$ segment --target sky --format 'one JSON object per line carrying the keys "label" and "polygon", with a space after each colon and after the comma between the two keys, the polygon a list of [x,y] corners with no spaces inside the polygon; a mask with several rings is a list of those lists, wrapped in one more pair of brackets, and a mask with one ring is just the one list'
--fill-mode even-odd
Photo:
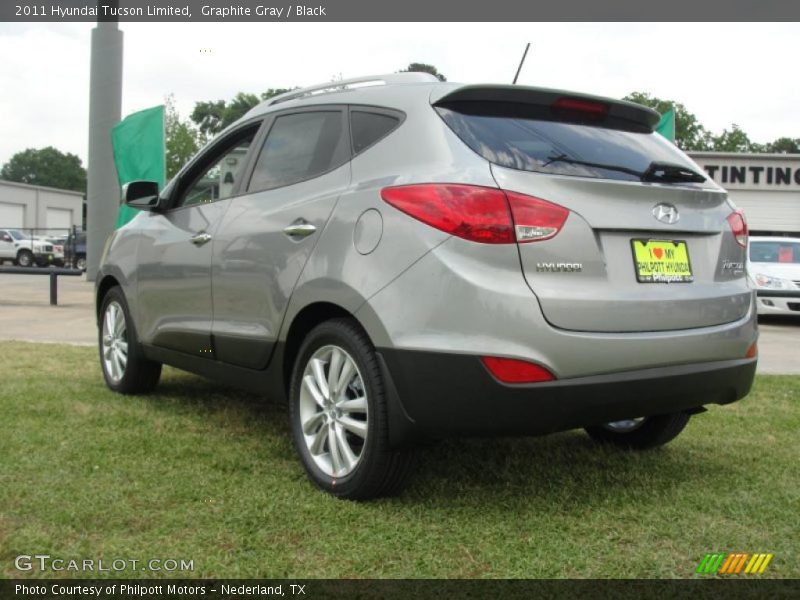
{"label": "sky", "polygon": [[[123,23],[124,41],[123,115],[164,102],[165,95],[173,93],[181,116],[188,117],[196,101],[232,98],[239,91],[259,93],[269,88],[304,86],[340,78],[395,72],[416,61],[433,64],[452,81],[468,83],[511,83],[526,42],[533,44],[519,78],[519,84],[567,89],[619,98],[634,90],[682,102],[708,128],[716,133],[736,122],[754,141],[767,142],[783,136],[800,137],[800,86],[796,79],[797,41],[800,37],[800,24],[572,23],[202,23]],[[88,94],[91,23],[0,23],[0,165],[20,150],[50,146],[79,155],[86,163],[88,134]]]}

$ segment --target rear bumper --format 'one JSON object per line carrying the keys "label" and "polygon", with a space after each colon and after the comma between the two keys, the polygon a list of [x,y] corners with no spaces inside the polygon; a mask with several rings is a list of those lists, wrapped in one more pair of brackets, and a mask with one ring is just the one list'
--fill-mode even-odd
{"label": "rear bumper", "polygon": [[649,416],[696,409],[706,404],[727,404],[742,398],[749,392],[755,375],[757,359],[739,359],[644,369],[527,385],[508,385],[498,382],[486,369],[477,356],[387,349],[380,351],[388,373],[388,396],[400,405],[391,424],[403,432],[398,438],[443,437],[466,435],[531,435],[544,434],[634,417]]}

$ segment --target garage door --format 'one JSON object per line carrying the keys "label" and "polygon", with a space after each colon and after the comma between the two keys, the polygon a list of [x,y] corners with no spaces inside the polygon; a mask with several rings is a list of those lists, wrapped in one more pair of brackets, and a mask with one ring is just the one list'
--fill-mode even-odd
{"label": "garage door", "polygon": [[756,232],[800,232],[800,195],[783,192],[758,193],[754,192],[732,192],[729,197],[738,207],[744,210],[748,223],[749,229]]}
{"label": "garage door", "polygon": [[24,226],[25,206],[21,204],[16,204],[0,202],[0,228],[21,228]]}
{"label": "garage door", "polygon": [[68,209],[54,208],[46,208],[46,226],[52,235],[53,234],[65,233],[72,227],[72,210]]}

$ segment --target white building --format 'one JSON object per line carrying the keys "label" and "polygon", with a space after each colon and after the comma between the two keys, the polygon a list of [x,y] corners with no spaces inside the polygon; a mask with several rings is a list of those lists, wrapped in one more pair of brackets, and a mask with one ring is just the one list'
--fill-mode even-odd
{"label": "white building", "polygon": [[53,234],[62,233],[76,225],[81,230],[83,221],[83,193],[47,187],[30,185],[0,180],[0,228],[19,228],[43,230],[51,230]]}
{"label": "white building", "polygon": [[689,152],[689,156],[702,167],[713,180],[728,191],[730,199],[745,212],[751,234],[760,235],[789,235],[800,236],[800,154],[773,154],[709,152]]}

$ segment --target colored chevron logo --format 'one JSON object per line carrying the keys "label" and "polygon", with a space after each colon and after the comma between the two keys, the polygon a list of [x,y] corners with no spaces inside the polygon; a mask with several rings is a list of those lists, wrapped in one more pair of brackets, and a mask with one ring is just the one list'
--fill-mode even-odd
{"label": "colored chevron logo", "polygon": [[749,574],[759,574],[764,572],[767,566],[773,557],[772,553],[757,553],[753,554],[739,552],[741,553],[707,553],[702,560],[697,568],[696,573],[708,574],[726,574],[730,575]]}

